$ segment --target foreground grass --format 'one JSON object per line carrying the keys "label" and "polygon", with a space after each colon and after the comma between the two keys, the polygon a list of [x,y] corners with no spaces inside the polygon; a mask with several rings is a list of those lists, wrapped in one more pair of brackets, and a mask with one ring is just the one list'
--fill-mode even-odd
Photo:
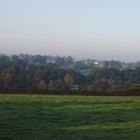
{"label": "foreground grass", "polygon": [[74,96],[56,96],[34,95],[0,95],[0,140],[119,140],[140,140],[140,97],[96,97]]}

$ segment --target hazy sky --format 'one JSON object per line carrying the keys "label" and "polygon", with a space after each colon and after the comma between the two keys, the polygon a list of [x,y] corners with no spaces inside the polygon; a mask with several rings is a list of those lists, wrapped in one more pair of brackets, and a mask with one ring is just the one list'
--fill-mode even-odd
{"label": "hazy sky", "polygon": [[0,53],[15,54],[23,53],[36,54],[57,55],[64,56],[70,55],[76,58],[88,58],[107,59],[111,59],[129,61],[135,61],[140,60],[140,0],[0,0]]}

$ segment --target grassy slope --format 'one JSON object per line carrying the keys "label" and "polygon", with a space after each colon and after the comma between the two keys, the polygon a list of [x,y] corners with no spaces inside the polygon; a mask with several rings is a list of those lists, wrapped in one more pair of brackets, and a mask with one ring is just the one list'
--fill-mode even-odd
{"label": "grassy slope", "polygon": [[95,97],[73,96],[60,96],[26,95],[0,95],[0,140],[62,140],[110,140],[140,140],[140,97]]}

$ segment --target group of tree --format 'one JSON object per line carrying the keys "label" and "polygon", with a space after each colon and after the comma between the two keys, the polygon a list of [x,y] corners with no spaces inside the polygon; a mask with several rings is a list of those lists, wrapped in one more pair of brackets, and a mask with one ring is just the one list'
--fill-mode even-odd
{"label": "group of tree", "polygon": [[[123,62],[115,61],[103,61],[102,64],[95,62],[95,60],[91,60],[83,61],[84,60],[76,61],[71,56],[65,57],[60,57],[58,56],[54,57],[50,56],[32,55],[24,55],[22,54],[18,55],[14,55],[10,56],[0,55],[0,89],[24,89],[28,90],[29,89],[33,89],[53,91],[69,91],[74,90],[83,91],[106,92],[111,91],[124,90],[130,88],[140,88],[140,73],[139,62],[135,63],[129,63],[127,68],[123,68],[122,65],[127,65]],[[88,71],[87,75],[84,73]]]}

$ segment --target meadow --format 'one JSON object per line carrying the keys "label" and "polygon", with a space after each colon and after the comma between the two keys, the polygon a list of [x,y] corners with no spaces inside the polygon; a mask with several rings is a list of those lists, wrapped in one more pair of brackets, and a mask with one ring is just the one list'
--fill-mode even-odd
{"label": "meadow", "polygon": [[119,140],[140,140],[140,97],[127,97],[95,96],[66,96],[44,95],[33,95],[1,94],[0,97],[0,140]]}

